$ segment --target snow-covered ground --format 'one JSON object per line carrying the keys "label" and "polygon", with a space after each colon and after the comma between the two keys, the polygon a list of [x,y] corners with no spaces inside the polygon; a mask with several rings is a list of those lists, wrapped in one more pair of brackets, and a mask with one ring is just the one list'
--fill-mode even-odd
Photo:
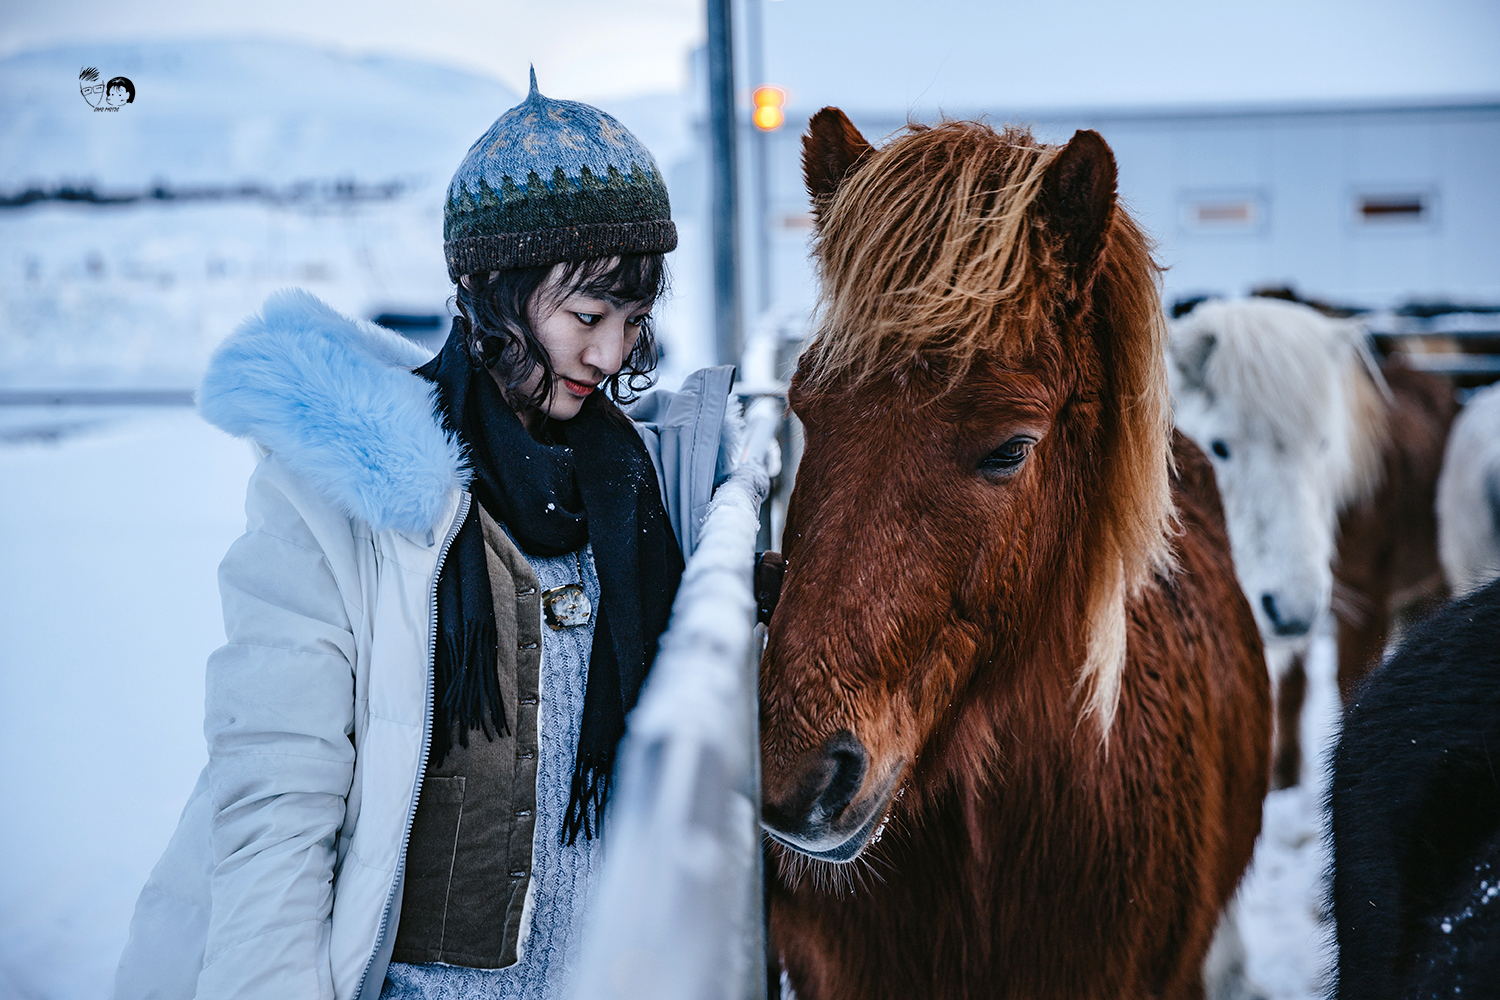
{"label": "snow-covered ground", "polygon": [[[20,1000],[104,1000],[135,896],[164,845],[206,754],[201,731],[204,660],[223,639],[214,568],[243,526],[243,490],[252,462],[248,447],[206,425],[188,408],[116,414],[101,426],[92,412],[11,414],[11,444],[0,443],[0,679],[0,800],[7,802],[0,846],[0,998]],[[1320,785],[1314,781],[1268,797],[1261,841],[1241,898],[1250,972],[1273,1000],[1312,1000],[1328,960],[1328,940],[1318,916],[1325,856],[1321,838]],[[1322,639],[1311,661],[1306,739],[1313,748],[1325,746],[1336,705],[1330,641]],[[48,425],[65,431],[53,440],[44,431]],[[1321,773],[1321,761],[1309,763],[1309,777]]]}
{"label": "snow-covered ground", "polygon": [[[252,459],[248,446],[208,426],[189,409],[140,412],[48,443],[35,441],[0,447],[0,718],[0,799],[7,804],[0,834],[0,996],[10,1000],[104,1000],[135,896],[164,845],[206,755],[201,729],[205,657],[224,640],[216,584],[216,563],[244,527],[243,494]],[[94,416],[58,413],[59,427],[92,420]],[[30,428],[47,426],[34,416]]]}
{"label": "snow-covered ground", "polygon": [[1333,960],[1332,924],[1324,921],[1325,875],[1329,860],[1323,804],[1326,791],[1326,764],[1337,730],[1340,706],[1337,688],[1335,641],[1330,631],[1316,637],[1307,665],[1308,687],[1302,722],[1304,760],[1302,784],[1268,794],[1263,807],[1262,829],[1253,860],[1240,892],[1242,930],[1246,942],[1248,975],[1269,1000],[1308,1000],[1325,995],[1323,988]]}

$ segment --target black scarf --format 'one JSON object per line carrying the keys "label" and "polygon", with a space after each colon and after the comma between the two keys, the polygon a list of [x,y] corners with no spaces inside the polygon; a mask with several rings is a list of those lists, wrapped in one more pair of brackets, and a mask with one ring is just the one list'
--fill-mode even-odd
{"label": "black scarf", "polygon": [[[557,444],[543,444],[530,436],[488,372],[472,360],[462,319],[457,319],[442,352],[415,373],[437,385],[441,419],[464,443],[472,470],[471,493],[493,519],[506,526],[519,546],[528,554],[551,558],[577,550],[591,539],[601,591],[585,690],[584,711],[562,836],[568,843],[596,836],[608,796],[616,748],[665,629],[684,563],[664,509],[653,464],[630,420],[599,392],[587,397],[579,414],[566,422],[548,420],[544,428]],[[479,729],[489,738],[509,731],[496,670],[497,636],[482,531],[473,510],[460,527],[439,578],[432,763],[440,763],[451,749],[454,730],[464,747],[470,730]]]}

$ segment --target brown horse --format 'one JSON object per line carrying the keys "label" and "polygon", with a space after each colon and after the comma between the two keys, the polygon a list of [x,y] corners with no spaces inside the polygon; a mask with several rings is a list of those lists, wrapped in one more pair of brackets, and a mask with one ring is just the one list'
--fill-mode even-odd
{"label": "brown horse", "polygon": [[763,823],[773,840],[771,935],[802,1000],[898,997],[1199,997],[1202,963],[1221,910],[1250,858],[1267,781],[1269,694],[1259,635],[1234,576],[1211,470],[1190,442],[1170,437],[1163,325],[1149,243],[1115,198],[1115,159],[1096,132],[1078,132],[1065,148],[1040,145],[1027,132],[962,121],[911,127],[877,151],[836,108],[813,117],[803,148],[823,287],[818,337],[803,356],[790,395],[807,437],[785,529],[786,574],[762,669]]}
{"label": "brown horse", "polygon": [[1338,685],[1346,706],[1366,673],[1381,661],[1393,623],[1412,620],[1432,610],[1449,596],[1437,550],[1436,493],[1448,435],[1459,408],[1451,380],[1410,368],[1399,355],[1391,355],[1380,366],[1389,394],[1385,407],[1387,432],[1382,452],[1379,485],[1369,495],[1340,512],[1334,574],[1334,612],[1338,622]]}

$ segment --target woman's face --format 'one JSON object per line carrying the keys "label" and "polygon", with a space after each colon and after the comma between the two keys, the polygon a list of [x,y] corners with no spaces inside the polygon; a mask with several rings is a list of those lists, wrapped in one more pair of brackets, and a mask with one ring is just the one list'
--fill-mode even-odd
{"label": "woman's face", "polygon": [[[549,279],[535,295],[529,307],[531,326],[538,340],[547,351],[556,377],[540,413],[557,420],[567,420],[577,415],[585,399],[597,390],[603,380],[618,372],[633,349],[652,306],[652,302],[626,302],[575,292],[559,297]],[[542,375],[538,368],[522,387],[528,395],[538,388]]]}

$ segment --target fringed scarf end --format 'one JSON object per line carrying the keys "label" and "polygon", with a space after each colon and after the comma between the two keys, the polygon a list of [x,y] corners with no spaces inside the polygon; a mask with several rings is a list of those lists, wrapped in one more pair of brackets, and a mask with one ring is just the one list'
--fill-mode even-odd
{"label": "fringed scarf end", "polygon": [[[441,764],[452,747],[452,736],[456,730],[459,746],[468,747],[470,730],[480,730],[488,741],[510,735],[508,717],[500,690],[496,665],[498,639],[494,621],[465,621],[460,635],[446,630],[441,636],[436,679],[437,701],[441,711],[434,713],[434,735],[431,759],[433,765]],[[469,663],[490,665],[489,669],[465,670],[454,666]]]}
{"label": "fringed scarf end", "polygon": [[602,821],[609,791],[612,762],[588,764],[581,761],[575,767],[562,829],[562,842],[566,845],[573,845],[581,831],[587,841],[594,839],[601,833]]}

